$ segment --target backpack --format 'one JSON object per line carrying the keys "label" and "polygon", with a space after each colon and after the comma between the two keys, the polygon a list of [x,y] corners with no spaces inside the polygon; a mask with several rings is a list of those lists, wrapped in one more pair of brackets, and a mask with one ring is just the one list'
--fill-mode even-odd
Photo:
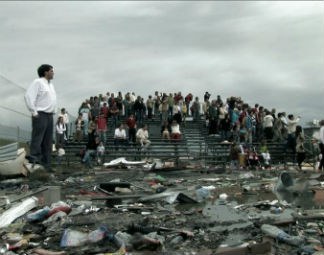
{"label": "backpack", "polygon": [[249,130],[253,128],[253,125],[251,117],[248,115],[245,117],[245,121],[244,125],[245,123],[245,127],[248,131]]}

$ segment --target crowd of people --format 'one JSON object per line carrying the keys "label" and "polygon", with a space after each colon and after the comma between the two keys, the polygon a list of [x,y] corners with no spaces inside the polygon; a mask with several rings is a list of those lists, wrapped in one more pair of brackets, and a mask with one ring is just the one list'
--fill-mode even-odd
{"label": "crowd of people", "polygon": [[[201,103],[199,97],[189,93],[184,97],[181,92],[173,93],[163,93],[155,91],[154,96],[150,95],[146,100],[133,92],[127,92],[124,97],[120,91],[117,95],[108,92],[104,95],[92,96],[83,102],[78,111],[78,117],[75,121],[74,139],[79,142],[84,139],[88,140],[82,161],[87,163],[94,154],[100,162],[100,156],[104,155],[108,122],[111,121],[115,129],[114,136],[114,145],[116,150],[128,144],[139,144],[142,150],[147,150],[151,143],[146,122],[150,121],[155,115],[161,120],[161,138],[173,141],[179,141],[182,136],[180,128],[186,126],[187,117],[191,116],[194,122],[204,119],[210,135],[218,134],[223,141],[228,141],[232,144],[231,153],[232,159],[237,153],[236,144],[243,145],[251,151],[253,142],[261,143],[263,149],[261,153],[267,162],[270,158],[267,149],[266,143],[274,141],[284,143],[286,149],[292,152],[300,169],[305,156],[304,136],[302,127],[299,125],[300,117],[282,112],[277,113],[275,108],[270,110],[256,103],[253,107],[238,97],[231,96],[224,101],[219,94],[214,100],[209,92],[205,92]],[[54,172],[51,166],[52,138],[54,123],[53,117],[56,112],[56,93],[52,81],[54,74],[53,65],[43,64],[37,68],[38,77],[31,84],[26,91],[24,97],[26,105],[32,116],[32,131],[30,147],[30,155],[25,157],[33,164],[39,163],[50,172]],[[55,147],[58,151],[58,155],[64,155],[64,142],[69,139],[69,116],[63,107],[55,124],[55,130],[56,136]],[[318,170],[322,170],[324,166],[324,120],[321,120],[318,140],[319,162]]]}
{"label": "crowd of people", "polygon": [[[82,102],[78,111],[78,117],[75,121],[74,139],[79,142],[85,139],[89,142],[87,147],[96,147],[96,136],[104,145],[107,137],[108,120],[114,128],[114,141],[115,149],[129,145],[139,144],[147,149],[150,144],[148,137],[147,123],[155,117],[161,121],[161,139],[176,141],[181,139],[181,128],[185,128],[189,116],[195,122],[204,120],[209,135],[219,135],[222,141],[234,142],[238,144],[243,144],[248,148],[254,143],[280,142],[286,145],[286,149],[297,155],[296,161],[300,167],[305,153],[303,145],[304,141],[302,128],[300,124],[300,116],[296,116],[282,112],[276,112],[276,108],[268,109],[257,103],[251,105],[245,102],[239,97],[232,96],[224,100],[218,94],[214,100],[209,92],[204,93],[202,101],[191,93],[184,96],[181,92],[171,93],[164,93],[155,91],[154,96],[149,95],[146,100],[133,92],[127,92],[124,97],[122,92],[101,94],[89,98]],[[57,143],[59,148],[62,139],[62,130],[58,126],[62,121],[66,124],[63,109],[61,117],[57,124]]]}

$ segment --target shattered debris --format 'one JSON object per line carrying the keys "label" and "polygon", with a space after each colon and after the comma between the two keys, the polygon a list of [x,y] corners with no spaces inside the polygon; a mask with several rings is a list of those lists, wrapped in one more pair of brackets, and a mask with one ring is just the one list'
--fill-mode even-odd
{"label": "shattered debris", "polygon": [[41,169],[36,170],[27,177],[4,180],[0,182],[1,193],[0,206],[1,254],[38,254],[43,255],[84,254],[254,254],[323,254],[324,246],[323,234],[324,228],[323,219],[324,191],[322,183],[324,176],[320,173],[300,173],[287,169],[283,171],[267,170],[250,171],[239,169],[235,171],[202,171],[198,168],[169,169],[160,160],[127,162],[124,157],[106,164],[104,168],[99,167],[91,171],[75,166],[60,166],[53,177]]}

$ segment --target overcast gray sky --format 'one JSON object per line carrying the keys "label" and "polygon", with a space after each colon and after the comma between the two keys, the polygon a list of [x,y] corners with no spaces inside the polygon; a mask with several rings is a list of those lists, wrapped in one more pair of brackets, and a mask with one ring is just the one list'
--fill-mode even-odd
{"label": "overcast gray sky", "polygon": [[[64,107],[75,116],[81,102],[90,96],[109,91],[135,92],[145,98],[154,91],[192,93],[202,99],[204,92],[209,91],[215,98],[218,94],[225,98],[232,96],[240,96],[248,103],[253,105],[257,102],[267,108],[272,108],[302,116],[305,122],[314,119],[324,119],[323,109],[324,83],[324,2],[296,1],[279,2],[275,1],[140,1],[107,1],[57,2],[1,1],[0,6],[0,51],[0,83],[2,97],[0,111],[4,121],[14,125],[21,122],[30,124],[29,118],[4,109],[6,107],[28,115],[23,99],[24,91],[37,76],[36,69],[40,64],[48,63],[54,66],[55,75],[54,82],[58,96],[59,107]],[[12,80],[16,85],[4,79]]]}

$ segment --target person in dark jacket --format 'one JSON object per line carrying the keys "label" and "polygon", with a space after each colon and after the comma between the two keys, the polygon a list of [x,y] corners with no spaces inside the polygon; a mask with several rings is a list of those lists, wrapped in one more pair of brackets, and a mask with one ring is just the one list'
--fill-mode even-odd
{"label": "person in dark jacket", "polygon": [[86,146],[86,150],[83,158],[82,159],[82,163],[86,164],[87,167],[91,168],[93,167],[92,162],[95,158],[97,153],[97,148],[100,143],[100,140],[98,136],[90,136]]}

